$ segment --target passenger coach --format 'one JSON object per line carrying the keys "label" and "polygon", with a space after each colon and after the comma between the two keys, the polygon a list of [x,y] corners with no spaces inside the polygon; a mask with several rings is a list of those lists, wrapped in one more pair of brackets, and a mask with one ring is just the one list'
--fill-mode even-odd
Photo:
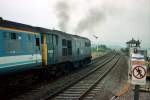
{"label": "passenger coach", "polygon": [[41,57],[41,50],[40,43],[41,38],[39,33],[31,26],[22,24],[1,19],[0,22],[0,74],[7,73],[15,72],[20,71],[27,70],[35,67],[41,65],[42,60]]}

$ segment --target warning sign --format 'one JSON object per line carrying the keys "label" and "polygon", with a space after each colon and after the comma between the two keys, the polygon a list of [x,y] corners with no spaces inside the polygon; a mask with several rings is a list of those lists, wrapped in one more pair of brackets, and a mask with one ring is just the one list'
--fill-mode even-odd
{"label": "warning sign", "polygon": [[132,68],[132,84],[141,85],[145,85],[146,83],[146,66],[142,65],[144,66],[140,65],[133,65]]}
{"label": "warning sign", "polygon": [[137,85],[145,85],[146,83],[146,68],[145,63],[144,56],[140,54],[132,54],[131,63],[131,72],[132,76],[131,79],[131,83]]}
{"label": "warning sign", "polygon": [[141,79],[145,77],[146,73],[146,71],[144,67],[139,65],[138,65],[134,67],[133,72],[133,76],[138,79]]}

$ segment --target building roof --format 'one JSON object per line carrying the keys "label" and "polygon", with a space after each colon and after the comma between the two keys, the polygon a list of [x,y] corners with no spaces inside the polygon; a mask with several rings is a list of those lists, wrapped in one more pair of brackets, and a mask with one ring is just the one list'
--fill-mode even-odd
{"label": "building roof", "polygon": [[131,38],[133,39],[125,43],[130,44],[140,44],[140,41],[138,40],[134,40],[135,39]]}

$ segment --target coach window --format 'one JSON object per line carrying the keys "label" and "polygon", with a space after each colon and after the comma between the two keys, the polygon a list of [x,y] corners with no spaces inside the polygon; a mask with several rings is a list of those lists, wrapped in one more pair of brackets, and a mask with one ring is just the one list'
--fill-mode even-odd
{"label": "coach window", "polygon": [[40,43],[39,38],[36,38],[36,46],[40,46]]}
{"label": "coach window", "polygon": [[4,38],[7,39],[9,38],[9,33],[8,32],[4,32],[3,35]]}
{"label": "coach window", "polygon": [[43,33],[41,36],[41,44],[43,44]]}
{"label": "coach window", "polygon": [[16,40],[17,38],[17,34],[16,33],[12,33],[11,32],[10,37],[12,40]]}

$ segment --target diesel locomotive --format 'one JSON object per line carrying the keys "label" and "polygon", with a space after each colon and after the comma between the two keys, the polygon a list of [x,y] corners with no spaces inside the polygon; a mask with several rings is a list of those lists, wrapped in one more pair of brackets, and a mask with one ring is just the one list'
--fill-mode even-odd
{"label": "diesel locomotive", "polygon": [[81,66],[81,65],[89,63],[91,60],[91,43],[89,39],[75,35],[72,35],[61,31],[55,30],[45,29],[47,28],[36,27],[11,21],[5,20],[1,18],[0,19],[0,75],[8,74],[13,73],[34,69],[41,69],[46,68],[54,70],[65,69],[72,69],[70,68]]}

